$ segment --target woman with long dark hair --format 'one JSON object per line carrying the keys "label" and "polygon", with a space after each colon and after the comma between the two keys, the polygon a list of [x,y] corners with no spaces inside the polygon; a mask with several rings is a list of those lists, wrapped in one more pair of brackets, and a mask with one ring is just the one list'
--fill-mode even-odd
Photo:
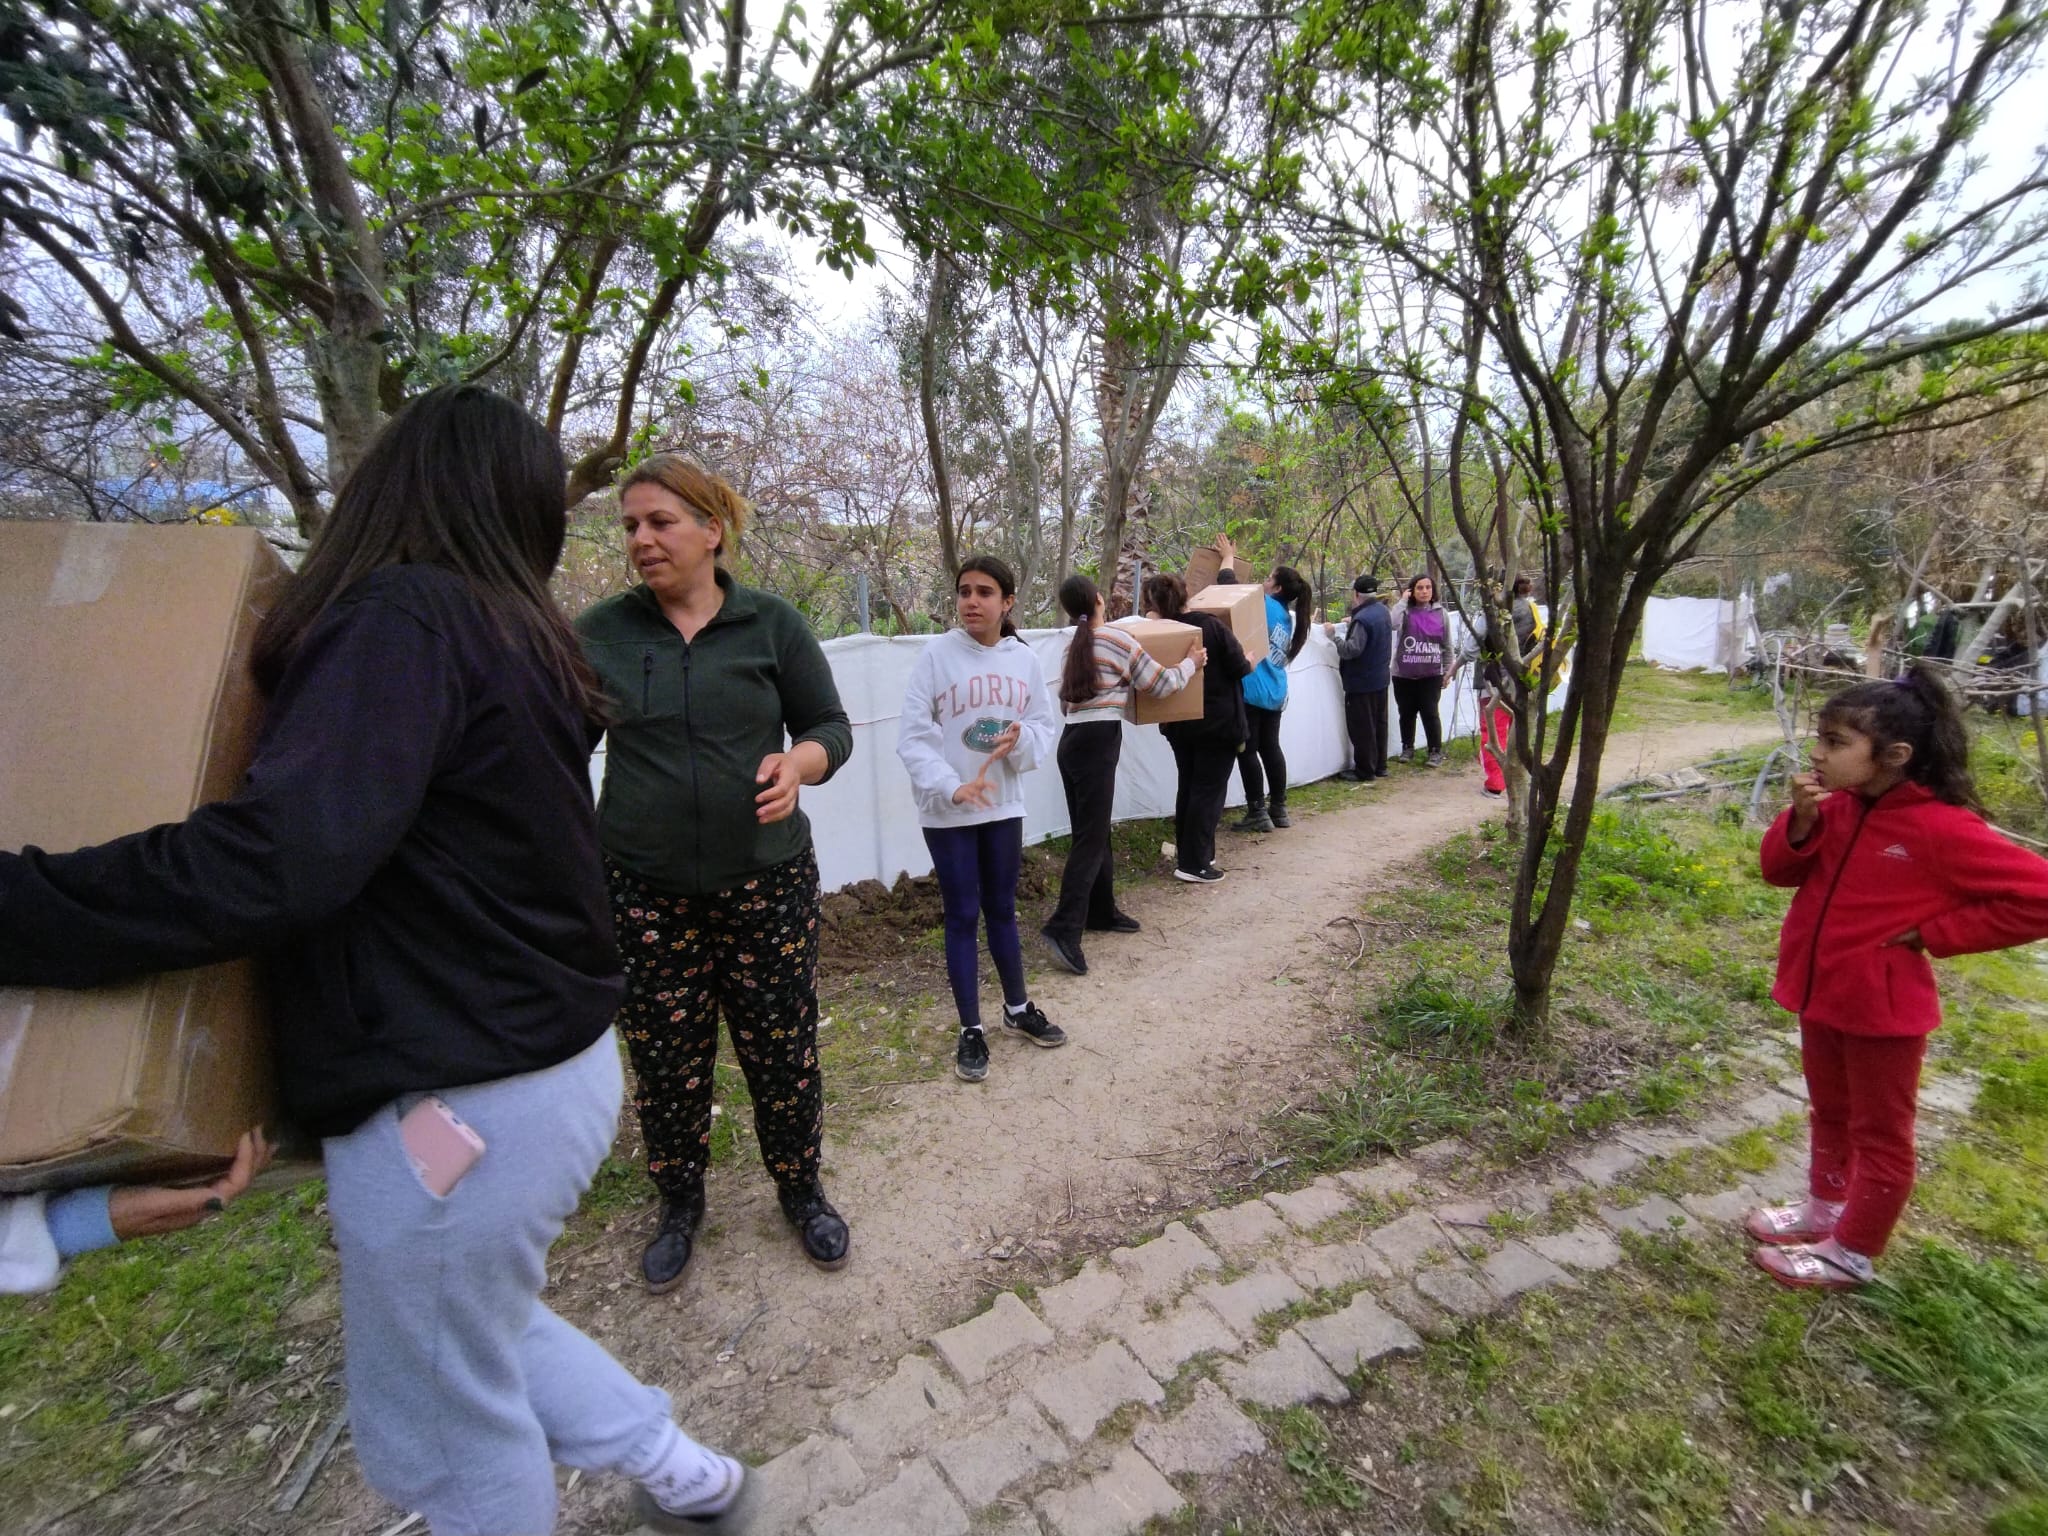
{"label": "woman with long dark hair", "polygon": [[598,817],[614,920],[630,987],[620,1023],[634,1065],[634,1104],[662,1209],[639,1266],[649,1291],[659,1295],[682,1282],[704,1211],[720,1014],[749,1088],[760,1155],[806,1258],[823,1269],[839,1269],[850,1256],[850,1232],[819,1179],[824,1101],[816,1045],[819,1011],[815,986],[822,909],[818,868],[799,789],[826,781],[852,753],[852,730],[821,647],[797,609],[778,597],[736,583],[726,566],[743,528],[747,506],[724,479],[679,454],[659,453],[641,462],[620,481],[620,523],[640,584],[585,611],[576,626],[614,705]]}
{"label": "woman with long dark hair", "polygon": [[1456,665],[1446,609],[1438,602],[1434,579],[1425,573],[1413,577],[1389,619],[1393,637],[1392,686],[1399,715],[1402,754],[1414,762],[1421,758],[1414,741],[1418,717],[1424,728],[1428,751],[1427,766],[1440,766],[1445,761],[1439,707],[1443,684]]}
{"label": "woman with long dark hair", "polygon": [[1162,699],[1179,691],[1193,679],[1207,654],[1199,643],[1174,668],[1163,667],[1126,631],[1105,622],[1104,603],[1092,579],[1076,573],[1063,582],[1057,595],[1062,610],[1076,625],[1063,665],[1059,694],[1066,718],[1056,755],[1069,809],[1072,838],[1057,904],[1042,933],[1059,964],[1079,975],[1088,971],[1081,938],[1084,931],[1138,932],[1140,924],[1116,907],[1110,841],[1116,774],[1120,757],[1124,708],[1137,691]]}
{"label": "woman with long dark hair", "polygon": [[1246,798],[1246,810],[1237,824],[1240,830],[1259,832],[1291,826],[1286,807],[1287,769],[1280,743],[1281,716],[1288,699],[1287,667],[1305,645],[1314,621],[1312,591],[1299,570],[1280,564],[1264,584],[1268,647],[1243,684],[1248,730],[1247,746],[1239,758],[1240,776]]}
{"label": "woman with long dark hair", "polygon": [[1189,883],[1215,883],[1225,875],[1214,863],[1216,835],[1226,799],[1231,769],[1245,743],[1247,728],[1241,683],[1253,668],[1230,627],[1215,615],[1186,611],[1187,592],[1182,578],[1168,573],[1148,577],[1142,589],[1148,617],[1191,623],[1200,628],[1207,661],[1203,674],[1204,711],[1200,719],[1168,722],[1160,728],[1174,754],[1178,773],[1175,814],[1176,878]]}
{"label": "woman with long dark hair", "polygon": [[[471,385],[429,392],[393,418],[346,481],[300,576],[260,629],[254,666],[269,702],[256,756],[240,792],[177,823],[69,854],[0,854],[0,985],[88,986],[260,952],[268,966],[285,1111],[322,1139],[335,1244],[339,1252],[349,1423],[367,1481],[442,1536],[544,1536],[556,1523],[555,1461],[637,1480],[643,1519],[671,1530],[714,1529],[735,1510],[744,1469],[679,1434],[664,1394],[645,1386],[541,1302],[548,1252],[613,1142],[623,1082],[612,1020],[623,995],[587,774],[603,697],[546,588],[564,540],[564,462],[553,437],[518,406]],[[465,1167],[413,1133],[465,1124],[483,1147]]]}
{"label": "woman with long dark hair", "polygon": [[960,1022],[955,1074],[968,1083],[985,1080],[990,1061],[979,1004],[979,935],[983,923],[1004,996],[1004,1026],[1039,1047],[1058,1047],[1067,1037],[1029,999],[1016,916],[1016,892],[1022,866],[1023,775],[1051,755],[1059,726],[1038,660],[1011,622],[1017,580],[1007,564],[991,555],[963,560],[955,583],[959,625],[925,645],[912,668],[898,729],[898,752],[912,783],[942,900],[948,977]]}

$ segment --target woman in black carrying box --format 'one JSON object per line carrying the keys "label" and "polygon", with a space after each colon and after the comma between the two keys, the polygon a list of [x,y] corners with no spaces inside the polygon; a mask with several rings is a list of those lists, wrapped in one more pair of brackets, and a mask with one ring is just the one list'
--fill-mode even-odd
{"label": "woman in black carrying box", "polygon": [[1204,710],[1201,719],[1170,722],[1160,727],[1175,756],[1179,779],[1176,797],[1176,878],[1189,883],[1215,883],[1225,875],[1214,863],[1215,842],[1232,771],[1247,734],[1242,683],[1253,667],[1229,626],[1212,614],[1187,611],[1185,585],[1180,577],[1161,573],[1145,580],[1143,591],[1147,617],[1194,624],[1200,628],[1208,662],[1203,671]]}

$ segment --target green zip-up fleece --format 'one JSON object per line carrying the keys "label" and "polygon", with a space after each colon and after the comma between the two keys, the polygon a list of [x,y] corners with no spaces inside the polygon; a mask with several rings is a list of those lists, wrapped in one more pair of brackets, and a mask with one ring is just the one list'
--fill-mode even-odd
{"label": "green zip-up fleece", "polygon": [[765,827],[755,819],[756,773],[763,757],[785,749],[785,740],[818,742],[835,773],[852,752],[852,730],[821,647],[797,610],[779,598],[741,586],[719,570],[725,602],[693,642],[686,643],[644,585],[599,602],[578,617],[574,625],[614,707],[599,805],[599,834],[606,856],[628,872],[674,895],[703,895],[727,890],[802,853],[812,840],[804,812]]}

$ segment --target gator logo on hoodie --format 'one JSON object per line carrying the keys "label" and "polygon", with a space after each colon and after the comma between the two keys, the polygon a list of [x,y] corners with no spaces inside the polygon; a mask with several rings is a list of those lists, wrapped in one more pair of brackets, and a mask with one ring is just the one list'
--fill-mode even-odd
{"label": "gator logo on hoodie", "polygon": [[961,742],[971,751],[984,754],[994,751],[999,736],[1012,724],[1010,720],[989,716],[982,716],[969,725],[961,734]]}

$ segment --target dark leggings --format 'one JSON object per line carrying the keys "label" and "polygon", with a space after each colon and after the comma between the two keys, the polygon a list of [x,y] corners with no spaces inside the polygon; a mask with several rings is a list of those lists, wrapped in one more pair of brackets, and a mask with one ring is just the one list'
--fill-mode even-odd
{"label": "dark leggings", "polygon": [[1117,913],[1113,884],[1114,861],[1110,846],[1113,804],[1122,740],[1122,722],[1109,720],[1066,725],[1056,755],[1070,814],[1072,837],[1057,904],[1045,927],[1077,943],[1087,928],[1106,928]]}
{"label": "dark leggings", "polygon": [[1413,750],[1416,720],[1419,713],[1423,724],[1429,753],[1434,756],[1442,752],[1442,735],[1439,714],[1439,701],[1442,685],[1441,677],[1412,678],[1394,677],[1392,686],[1399,712],[1401,749],[1405,755]]}
{"label": "dark leggings", "polygon": [[1269,784],[1273,798],[1284,800],[1287,788],[1287,768],[1280,744],[1281,712],[1246,704],[1249,740],[1238,760],[1241,781],[1247,801],[1254,802],[1267,797]]}
{"label": "dark leggings", "polygon": [[1011,818],[964,827],[923,829],[942,896],[948,978],[963,1028],[981,1029],[979,1002],[979,928],[985,916],[989,949],[1000,978],[1006,1003],[1015,1008],[1028,1001],[1016,912],[1016,892],[1021,869],[1022,817]]}

